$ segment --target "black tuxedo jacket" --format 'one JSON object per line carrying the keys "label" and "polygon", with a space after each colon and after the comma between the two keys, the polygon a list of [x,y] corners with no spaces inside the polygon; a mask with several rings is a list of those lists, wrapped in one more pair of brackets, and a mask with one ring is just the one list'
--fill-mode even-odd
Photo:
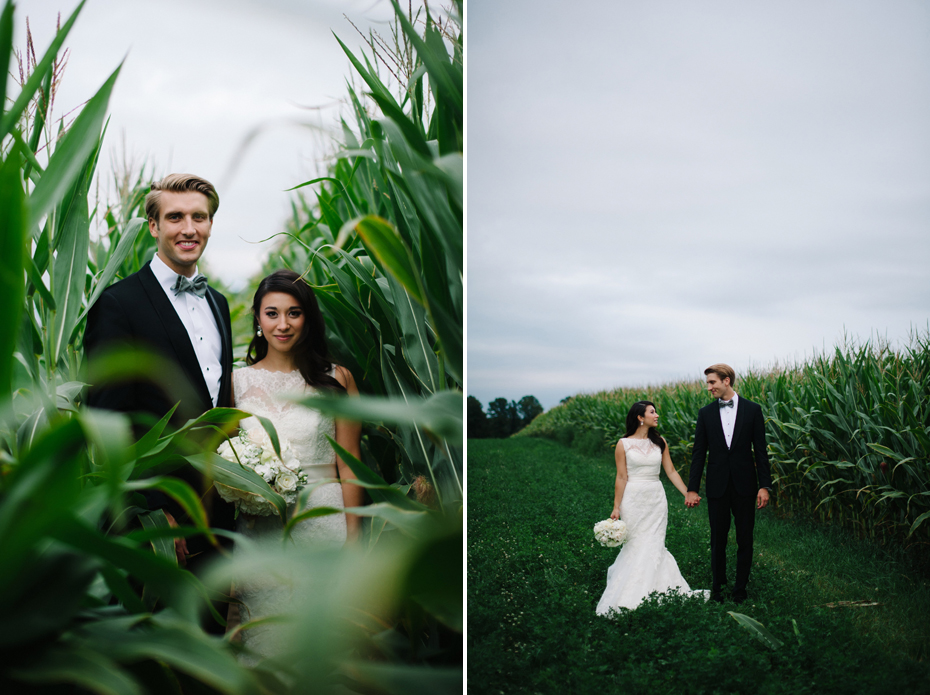
{"label": "black tuxedo jacket", "polygon": [[[159,374],[158,383],[139,380],[116,386],[90,389],[87,403],[94,407],[124,412],[147,412],[161,419],[179,399],[181,401],[174,422],[181,423],[208,410],[214,406],[187,331],[150,267],[147,263],[140,271],[111,286],[103,292],[89,312],[84,339],[85,354],[91,357],[107,347],[120,345],[143,346],[159,354],[178,367],[172,374]],[[206,296],[219,329],[222,347],[222,378],[216,406],[227,407],[231,404],[232,343],[228,303],[224,295],[209,287]]]}
{"label": "black tuxedo jacket", "polygon": [[737,407],[737,413],[731,447],[727,447],[719,412],[720,408],[717,400],[702,408],[698,414],[688,485],[688,491],[698,492],[706,463],[707,470],[706,485],[706,495],[711,498],[724,496],[730,478],[738,495],[755,496],[760,488],[771,488],[771,475],[765,440],[765,425],[761,406],[740,396]]}

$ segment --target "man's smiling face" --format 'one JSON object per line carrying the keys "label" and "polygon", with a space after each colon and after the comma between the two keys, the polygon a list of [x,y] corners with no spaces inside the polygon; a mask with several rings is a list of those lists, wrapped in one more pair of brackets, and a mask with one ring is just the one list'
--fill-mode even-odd
{"label": "man's smiling face", "polygon": [[150,234],[156,238],[159,256],[176,273],[190,277],[205,248],[211,233],[212,221],[209,212],[209,202],[207,196],[195,191],[174,192],[170,191],[162,191],[160,199],[159,220],[149,219]]}

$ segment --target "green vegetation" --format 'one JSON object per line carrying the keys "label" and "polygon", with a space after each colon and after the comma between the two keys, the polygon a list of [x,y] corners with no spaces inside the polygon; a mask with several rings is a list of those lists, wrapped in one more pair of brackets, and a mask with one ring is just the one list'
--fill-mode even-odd
{"label": "green vegetation", "polygon": [[[592,525],[610,514],[615,466],[606,452],[590,458],[544,438],[469,441],[468,621],[469,687],[470,693],[765,693],[909,694],[925,692],[930,670],[930,632],[925,619],[930,612],[930,581],[920,577],[903,553],[879,547],[834,527],[783,520],[764,510],[757,515],[754,565],[749,587],[750,600],[742,605],[706,603],[698,598],[654,598],[613,620],[596,616],[594,610],[617,550],[595,544]],[[669,499],[667,546],[693,589],[706,588],[710,583],[709,532],[705,508],[687,511],[678,492],[665,480]],[[771,649],[727,613],[742,613],[761,623],[783,645]]]}
{"label": "green vegetation", "polygon": [[[461,13],[440,25],[429,16],[418,17],[417,29],[396,3],[398,41],[407,47],[411,79],[397,101],[377,76],[372,60],[347,53],[369,89],[381,115],[370,115],[353,92],[358,132],[345,127],[346,148],[327,177],[335,192],[321,194],[297,247],[314,235],[312,253],[291,258],[318,288],[338,360],[353,369],[366,393],[396,397],[314,401],[312,406],[368,421],[363,462],[349,461],[374,503],[360,512],[372,518],[365,544],[334,553],[286,548],[238,554],[199,579],[176,565],[173,537],[201,534],[216,543],[198,492],[166,474],[181,464],[194,465],[207,476],[274,497],[262,480],[210,453],[243,412],[218,408],[172,432],[163,420],[134,442],[131,418],[82,406],[84,385],[129,376],[153,378],[170,367],[143,353],[115,354],[85,365],[81,341],[87,311],[108,284],[138,269],[152,254],[152,242],[139,215],[144,175],[120,174],[119,202],[101,212],[88,204],[109,100],[119,73],[118,67],[65,130],[53,128],[49,109],[60,72],[62,47],[83,3],[63,25],[46,54],[32,65],[18,91],[10,80],[14,6],[7,0],[0,16],[0,307],[6,330],[0,345],[0,691],[127,694],[193,692],[252,693],[457,691],[461,688],[462,408],[462,56]],[[289,623],[292,650],[275,663],[247,669],[235,659],[237,644],[205,634],[199,624],[235,578],[265,576],[271,569],[297,588]],[[193,527],[169,528],[163,512],[146,513],[138,491],[153,487],[175,498],[196,521]],[[110,232],[101,240],[90,239],[91,218],[98,211],[106,218]],[[232,311],[238,329],[247,323],[242,303]]]}
{"label": "green vegetation", "polygon": [[[905,546],[926,559],[930,544],[930,333],[914,333],[907,347],[896,351],[885,345],[868,344],[837,348],[833,353],[794,367],[736,376],[738,393],[763,405],[777,508],[781,514],[809,516],[834,522],[856,531],[860,536]],[[652,388],[619,390],[577,396],[545,413],[521,434],[552,437],[564,441],[570,437],[591,436],[606,450],[623,435],[623,424],[631,403],[643,399],[655,402],[660,415],[660,430],[670,444],[673,461],[688,474],[697,410],[709,401],[701,382],[682,382]]]}

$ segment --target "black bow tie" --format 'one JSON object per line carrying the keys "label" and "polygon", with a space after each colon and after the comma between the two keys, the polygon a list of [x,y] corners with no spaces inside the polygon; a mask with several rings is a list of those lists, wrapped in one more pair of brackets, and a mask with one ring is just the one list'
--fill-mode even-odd
{"label": "black bow tie", "polygon": [[200,298],[205,296],[208,285],[207,279],[203,274],[199,274],[191,279],[179,275],[175,284],[172,290],[176,297],[183,292],[188,292]]}
{"label": "black bow tie", "polygon": [[722,400],[718,400],[720,408],[725,408],[729,407],[730,408],[734,407],[734,402],[732,399],[727,401]]}

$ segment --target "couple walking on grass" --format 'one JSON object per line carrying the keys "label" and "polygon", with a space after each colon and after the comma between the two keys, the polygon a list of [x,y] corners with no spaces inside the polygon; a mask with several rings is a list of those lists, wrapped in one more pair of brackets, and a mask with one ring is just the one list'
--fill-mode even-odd
{"label": "couple walking on grass", "polygon": [[[271,421],[281,439],[287,441],[307,485],[314,487],[307,506],[341,510],[362,505],[362,488],[348,482],[356,477],[329,445],[328,436],[358,458],[361,424],[332,418],[298,405],[285,396],[321,391],[358,394],[351,372],[328,359],[323,317],[310,286],[294,271],[282,270],[263,278],[253,299],[252,336],[243,368],[233,371],[231,324],[227,300],[196,269],[210,237],[219,198],[211,182],[190,174],[172,174],[153,184],[144,204],[149,230],[157,244],[157,253],[141,270],[108,288],[89,311],[84,343],[88,357],[117,346],[139,346],[154,352],[175,368],[160,375],[159,383],[145,382],[91,387],[89,406],[137,414],[135,421],[143,426],[172,412],[175,427],[215,407],[235,407]],[[202,496],[210,525],[272,546],[281,544],[283,527],[280,518],[237,515],[195,469],[186,465],[173,473]],[[359,517],[343,512],[308,519],[297,525],[291,537],[299,545],[341,545],[358,537]],[[237,588],[242,623],[287,611],[288,606],[273,588]],[[199,575],[217,554],[202,535],[175,540],[178,561]],[[264,625],[241,632],[246,660],[274,655],[275,627]],[[154,491],[145,491],[149,510],[163,509],[171,525],[192,524],[178,502]],[[261,426],[254,416],[239,423],[246,430]],[[223,631],[221,624],[210,622],[206,628],[212,632]],[[177,405],[166,394],[185,394]]]}
{"label": "couple walking on grass", "polygon": [[[755,511],[769,504],[771,477],[765,441],[764,419],[761,406],[735,393],[736,372],[727,364],[715,364],[705,370],[707,389],[715,400],[699,410],[687,488],[672,463],[666,441],[657,433],[658,417],[654,404],[646,400],[635,403],[628,412],[625,437],[618,442],[615,455],[617,468],[612,519],[622,518],[627,526],[627,539],[614,563],[608,570],[607,586],[595,610],[602,615],[619,608],[635,609],[650,593],[674,590],[706,596],[721,603],[727,597],[738,603],[745,601],[752,560]],[[702,500],[698,493],[706,465],[707,472],[705,489],[711,532],[712,590],[692,592],[666,547],[667,500],[658,475],[663,467],[670,481],[683,495],[686,508],[697,508]],[[726,548],[731,519],[735,525],[737,548],[735,581],[728,597],[727,590]]]}

